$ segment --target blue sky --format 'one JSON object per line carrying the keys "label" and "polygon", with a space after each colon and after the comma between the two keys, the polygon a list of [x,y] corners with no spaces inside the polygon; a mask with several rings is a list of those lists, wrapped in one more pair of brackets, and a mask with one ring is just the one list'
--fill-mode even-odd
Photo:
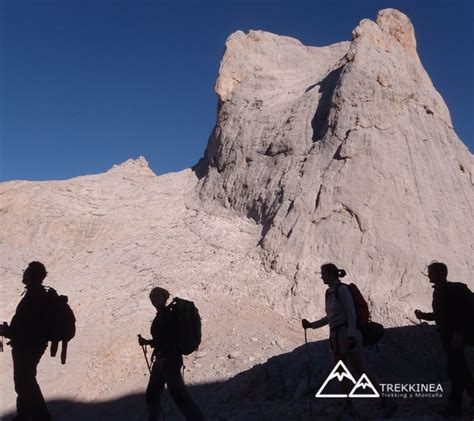
{"label": "blue sky", "polygon": [[31,180],[64,179],[80,175],[103,172],[115,164],[143,154],[157,174],[180,170],[195,164],[202,155],[215,120],[216,104],[214,85],[226,38],[236,30],[260,29],[297,38],[307,45],[321,46],[350,39],[352,30],[362,18],[374,19],[379,8],[394,7],[406,13],[414,23],[418,42],[418,51],[425,67],[450,108],[456,133],[474,151],[473,2],[469,0],[408,1],[362,0],[305,0],[202,1],[84,0],[0,0],[0,180],[26,179]]}

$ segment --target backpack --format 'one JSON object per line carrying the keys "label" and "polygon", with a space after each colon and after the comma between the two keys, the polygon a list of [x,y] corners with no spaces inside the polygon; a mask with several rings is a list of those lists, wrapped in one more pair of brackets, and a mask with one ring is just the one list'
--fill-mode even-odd
{"label": "backpack", "polygon": [[201,319],[198,310],[193,302],[176,297],[172,301],[168,306],[170,312],[174,313],[174,318],[176,325],[176,344],[182,355],[188,355],[197,350],[201,342]]}
{"label": "backpack", "polygon": [[363,340],[363,344],[365,347],[375,345],[381,340],[384,335],[384,326],[371,320],[370,312],[366,301],[358,288],[354,283],[348,284],[344,284],[340,283],[336,290],[336,295],[339,299],[338,290],[341,285],[346,285],[348,288],[352,296],[355,310],[357,326],[361,331]]}
{"label": "backpack", "polygon": [[61,363],[65,365],[67,354],[67,350],[68,342],[75,337],[76,327],[75,325],[76,319],[72,310],[68,303],[68,296],[60,295],[51,287],[46,287],[45,289],[47,296],[49,309],[48,312],[48,330],[47,339],[51,342],[50,353],[52,357],[56,356],[58,348],[59,342],[62,342],[61,353]]}

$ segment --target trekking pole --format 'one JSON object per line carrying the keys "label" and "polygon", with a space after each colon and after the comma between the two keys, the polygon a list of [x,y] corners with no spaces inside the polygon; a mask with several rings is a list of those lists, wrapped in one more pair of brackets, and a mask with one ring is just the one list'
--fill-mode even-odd
{"label": "trekking pole", "polygon": [[[141,345],[144,356],[148,369],[148,370],[151,375],[151,368],[147,355],[146,345]],[[137,335],[139,339],[143,339],[140,333],[139,335]]]}
{"label": "trekking pole", "polygon": [[304,331],[305,341],[305,347],[306,367],[307,374],[308,392],[308,399],[309,409],[310,421],[312,418],[312,405],[311,398],[312,400],[310,381],[310,366],[308,349],[307,334],[307,330],[305,327]]}
{"label": "trekking pole", "polygon": [[[151,374],[151,366],[148,359],[146,345],[141,345],[144,356],[148,369],[150,376]],[[161,412],[162,417],[164,421],[166,420],[164,412],[160,402],[159,407],[159,412]],[[142,334],[139,334],[137,335],[139,339],[143,339],[141,335]]]}

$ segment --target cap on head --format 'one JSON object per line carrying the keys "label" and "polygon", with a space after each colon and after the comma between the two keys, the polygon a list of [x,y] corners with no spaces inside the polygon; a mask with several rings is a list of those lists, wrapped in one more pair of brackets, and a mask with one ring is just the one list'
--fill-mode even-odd
{"label": "cap on head", "polygon": [[27,268],[24,273],[24,275],[26,275],[35,283],[39,283],[41,284],[46,277],[47,276],[47,272],[45,267],[42,263],[37,261],[32,261],[34,262],[30,262]]}

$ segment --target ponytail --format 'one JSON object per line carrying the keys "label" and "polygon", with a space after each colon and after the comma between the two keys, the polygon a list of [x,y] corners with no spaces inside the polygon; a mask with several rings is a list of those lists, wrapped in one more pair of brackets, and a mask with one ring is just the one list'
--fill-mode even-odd
{"label": "ponytail", "polygon": [[338,278],[342,278],[346,276],[346,271],[343,269],[339,269],[335,264],[331,263],[326,263],[321,266],[321,270],[325,270],[329,272]]}

